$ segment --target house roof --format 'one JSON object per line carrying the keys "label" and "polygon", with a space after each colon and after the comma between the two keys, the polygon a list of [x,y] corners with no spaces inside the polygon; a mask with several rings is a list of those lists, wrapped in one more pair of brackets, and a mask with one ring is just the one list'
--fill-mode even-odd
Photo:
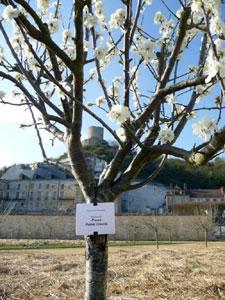
{"label": "house roof", "polygon": [[57,166],[44,163],[37,163],[32,165],[24,164],[14,165],[8,168],[6,172],[2,175],[1,179],[8,180],[24,180],[53,179],[72,179],[73,177],[71,173],[67,170],[64,170]]}

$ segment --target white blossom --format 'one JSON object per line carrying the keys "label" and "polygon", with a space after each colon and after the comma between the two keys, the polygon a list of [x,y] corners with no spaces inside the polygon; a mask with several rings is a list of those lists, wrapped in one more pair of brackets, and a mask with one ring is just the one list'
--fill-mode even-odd
{"label": "white blossom", "polygon": [[210,89],[209,86],[205,85],[200,85],[196,87],[196,92],[198,97],[196,103],[200,102],[203,97],[208,95],[210,93]]}
{"label": "white blossom", "polygon": [[72,35],[69,29],[65,29],[62,34],[63,38],[64,43],[65,42],[73,37],[72,36]]}
{"label": "white blossom", "polygon": [[39,67],[39,63],[38,62],[34,57],[30,56],[31,57],[27,57],[27,62],[30,70],[38,69]]}
{"label": "white blossom", "polygon": [[211,82],[211,81],[218,73],[223,79],[225,76],[225,50],[223,47],[223,41],[219,40],[221,39],[216,39],[214,43],[216,47],[217,53],[217,57],[215,57],[214,51],[210,50],[206,61],[206,65],[204,69],[205,76],[206,75],[208,75],[205,81],[207,83]]}
{"label": "white blossom", "polygon": [[151,5],[152,4],[152,0],[145,0],[145,4],[147,5]]}
{"label": "white blossom", "polygon": [[96,105],[98,106],[102,106],[105,102],[105,98],[103,96],[99,96],[101,97],[96,98]]}
{"label": "white blossom", "polygon": [[187,119],[192,119],[196,118],[196,114],[195,111],[192,111],[187,114]]}
{"label": "white blossom", "polygon": [[15,8],[11,5],[7,5],[9,6],[6,6],[3,12],[3,18],[6,20],[11,20],[18,17],[20,13],[20,11],[16,8]]}
{"label": "white blossom", "polygon": [[159,11],[155,13],[154,19],[154,23],[156,24],[160,24],[166,21],[166,19],[160,11]]}
{"label": "white blossom", "polygon": [[48,0],[37,0],[37,5],[39,9],[44,9],[44,10],[48,9],[50,5],[50,1]]}
{"label": "white blossom", "polygon": [[65,47],[65,51],[69,57],[73,60],[77,59],[76,58],[76,46],[73,44],[67,44]]}
{"label": "white blossom", "polygon": [[202,7],[203,3],[202,0],[192,0],[191,7],[192,12],[195,13],[202,13]]}
{"label": "white blossom", "polygon": [[125,142],[126,140],[126,136],[124,128],[120,127],[116,130],[117,137],[118,136],[122,142]]}
{"label": "white blossom", "polygon": [[191,2],[192,18],[195,24],[196,23],[202,22],[203,19],[205,19],[205,15],[207,15],[209,22],[210,27],[210,31],[212,35],[217,34],[222,34],[224,31],[224,26],[221,19],[220,12],[221,0],[192,0]]}
{"label": "white blossom", "polygon": [[165,144],[169,142],[169,143],[173,141],[174,137],[174,132],[170,129],[166,127],[162,128],[161,128],[159,132],[158,138],[161,143],[161,144]]}
{"label": "white blossom", "polygon": [[168,95],[166,97],[166,102],[170,104],[176,104],[176,97],[172,94]]}
{"label": "white blossom", "polygon": [[220,35],[225,34],[225,25],[224,23],[219,16],[214,16],[216,17],[211,18],[210,23],[210,31],[212,35]]}
{"label": "white blossom", "polygon": [[96,16],[89,13],[85,18],[84,25],[88,28],[90,29],[91,28],[96,26],[98,22],[98,20]]}
{"label": "white blossom", "polygon": [[[63,90],[58,86],[56,86],[56,90],[58,97],[62,99],[62,100],[66,99],[66,96]],[[65,82],[61,82],[61,85],[65,91],[69,92],[71,91],[71,87]]]}
{"label": "white blossom", "polygon": [[20,89],[16,88],[13,88],[11,91],[11,95],[9,96],[13,99],[17,99],[16,100],[22,101],[23,97],[24,98],[22,93]]}
{"label": "white blossom", "polygon": [[113,84],[115,85],[116,84],[121,84],[123,82],[121,76],[116,76],[113,80]]}
{"label": "white blossom", "polygon": [[192,126],[193,133],[202,139],[206,141],[208,137],[212,135],[216,130],[217,126],[216,127],[216,122],[214,119],[210,119],[207,117],[205,117],[203,118],[194,124]]}
{"label": "white blossom", "polygon": [[84,52],[85,50],[87,53],[89,46],[89,44],[87,40],[84,40],[83,45]]}
{"label": "white blossom", "polygon": [[101,25],[105,25],[106,21],[104,11],[103,2],[100,0],[96,1],[95,0],[94,6],[95,10],[94,8],[94,13],[98,20],[100,21]]}
{"label": "white blossom", "polygon": [[130,117],[130,112],[128,107],[123,105],[117,104],[112,106],[110,112],[108,114],[111,119],[119,123],[123,123],[129,119]]}
{"label": "white blossom", "polygon": [[111,15],[110,21],[109,22],[109,26],[111,29],[115,28],[119,28],[121,25],[122,27],[126,19],[126,11],[123,9],[117,9],[115,13]]}
{"label": "white blossom", "polygon": [[154,50],[155,44],[150,39],[146,39],[140,38],[136,45],[136,47],[132,47],[132,50],[141,56],[145,62],[145,63],[149,63],[154,57]]}
{"label": "white blossom", "polygon": [[106,54],[106,49],[104,47],[100,46],[96,48],[94,52],[95,58],[98,58],[96,59],[101,60],[105,58]]}
{"label": "white blossom", "polygon": [[179,115],[184,111],[185,107],[184,106],[179,104],[175,104],[175,109],[177,114]]}
{"label": "white blossom", "polygon": [[92,78],[95,76],[97,71],[96,68],[91,68],[89,71],[89,76]]}
{"label": "white blossom", "polygon": [[160,30],[160,34],[161,34],[163,39],[165,39],[169,38],[169,37],[172,32],[174,27],[174,23],[172,19],[171,20],[165,21],[161,24]]}
{"label": "white blossom", "polygon": [[48,25],[49,27],[50,33],[53,34],[58,31],[59,27],[59,20],[58,18],[55,18],[51,19],[51,20]]}
{"label": "white blossom", "polygon": [[14,72],[13,75],[16,80],[21,81],[25,79],[24,75],[18,72]]}

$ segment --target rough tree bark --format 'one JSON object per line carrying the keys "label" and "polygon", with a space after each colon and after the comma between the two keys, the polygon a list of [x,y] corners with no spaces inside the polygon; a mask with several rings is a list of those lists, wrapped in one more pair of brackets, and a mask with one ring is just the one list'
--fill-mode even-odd
{"label": "rough tree bark", "polygon": [[86,281],[85,296],[85,300],[102,300],[106,299],[107,283],[107,279],[108,257],[108,239],[107,235],[95,235],[91,236],[86,236],[86,250],[85,254],[86,260]]}

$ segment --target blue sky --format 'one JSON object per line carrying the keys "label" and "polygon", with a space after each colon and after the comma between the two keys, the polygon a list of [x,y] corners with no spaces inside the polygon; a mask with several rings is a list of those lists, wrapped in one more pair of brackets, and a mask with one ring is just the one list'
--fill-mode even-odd
{"label": "blue sky", "polygon": [[[21,109],[19,110],[11,107],[0,105],[0,139],[1,143],[0,160],[0,168],[3,166],[8,166],[14,163],[29,163],[42,160],[41,152],[38,145],[38,142],[35,131],[31,128],[21,129],[18,128],[18,124],[25,120],[29,119],[29,115]],[[146,15],[144,21],[144,26],[148,26],[149,30],[152,35],[158,35],[158,26],[154,25],[151,25],[155,12],[159,10],[166,12],[165,8],[162,7],[159,0],[153,0],[152,6],[148,7],[146,11]],[[48,135],[43,131],[43,140],[45,144],[46,151],[49,157],[56,157],[65,152],[64,145],[56,140],[53,147]],[[181,137],[177,142],[177,146],[181,146],[190,149],[195,142],[199,143],[201,141],[195,138],[191,131],[191,123],[184,131]],[[93,81],[87,88],[86,97],[87,101],[94,101],[97,96],[102,96]],[[194,62],[192,52],[199,51],[199,42],[196,42],[191,49],[182,63],[182,69],[186,65],[193,64]],[[108,4],[105,5],[107,15],[111,14],[116,8],[121,7],[120,1],[103,1]],[[83,136],[85,136],[88,127],[92,125],[100,125],[92,118],[85,114],[83,125]],[[117,74],[118,66],[119,65],[111,64],[110,68],[107,69],[104,74],[105,78],[110,82],[110,78]],[[151,87],[152,84],[150,79],[146,77],[147,78],[142,78],[140,85]],[[178,1],[169,1],[172,9],[175,10],[179,7]],[[10,86],[7,86],[7,83],[0,83],[0,87],[10,92]],[[113,128],[115,128],[114,124],[103,115],[104,120]],[[105,139],[112,140],[112,138],[105,130]],[[66,7],[65,14],[69,13]],[[68,1],[63,1],[63,6],[66,2]],[[0,37],[0,45],[2,41]]]}

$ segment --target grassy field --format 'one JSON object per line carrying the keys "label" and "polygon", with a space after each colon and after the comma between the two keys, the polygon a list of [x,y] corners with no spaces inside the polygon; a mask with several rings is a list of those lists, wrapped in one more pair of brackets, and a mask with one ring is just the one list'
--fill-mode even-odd
{"label": "grassy field", "polygon": [[[48,249],[69,248],[80,248],[85,247],[85,243],[84,240],[66,240],[68,241],[58,240],[13,240],[1,239],[0,242],[0,251],[5,250],[10,250],[43,249]],[[115,241],[111,240],[113,241],[109,241],[109,246],[112,247],[128,246],[149,245],[154,245],[157,243],[154,241]],[[160,245],[172,244],[168,241],[160,241],[159,244]],[[178,244],[183,242],[172,242]]]}
{"label": "grassy field", "polygon": [[[168,245],[161,245],[158,251],[154,245],[119,246],[109,247],[109,268],[108,299],[112,300],[167,299],[225,299],[225,243],[210,243],[206,250],[203,243],[183,243]],[[25,299],[36,300],[49,299],[53,300],[73,299],[77,300],[83,298],[85,263],[84,250],[79,243],[79,248],[63,248],[51,249],[51,247],[44,249],[0,250],[0,299]],[[15,241],[9,243],[16,245],[30,243],[27,241]],[[1,245],[7,245],[6,241],[1,241]]]}

